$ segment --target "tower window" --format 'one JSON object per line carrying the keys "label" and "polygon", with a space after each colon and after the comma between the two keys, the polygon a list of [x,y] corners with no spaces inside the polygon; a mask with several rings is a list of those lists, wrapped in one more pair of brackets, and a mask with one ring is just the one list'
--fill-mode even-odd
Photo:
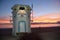
{"label": "tower window", "polygon": [[24,7],[20,7],[19,10],[25,10],[25,8]]}

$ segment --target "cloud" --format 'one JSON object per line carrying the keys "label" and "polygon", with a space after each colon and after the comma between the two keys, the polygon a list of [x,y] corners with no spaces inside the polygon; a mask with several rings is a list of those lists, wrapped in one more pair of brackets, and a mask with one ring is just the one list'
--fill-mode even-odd
{"label": "cloud", "polygon": [[10,21],[8,20],[0,20],[0,23],[10,23]]}
{"label": "cloud", "polygon": [[42,16],[35,17],[33,20],[35,21],[33,22],[56,22],[60,21],[60,14],[58,13],[53,13],[55,14],[51,13],[53,14],[49,14]]}
{"label": "cloud", "polygon": [[8,17],[0,17],[0,23],[10,23],[10,18]]}
{"label": "cloud", "polygon": [[0,17],[0,20],[9,20],[11,18],[7,16],[3,16],[5,17]]}

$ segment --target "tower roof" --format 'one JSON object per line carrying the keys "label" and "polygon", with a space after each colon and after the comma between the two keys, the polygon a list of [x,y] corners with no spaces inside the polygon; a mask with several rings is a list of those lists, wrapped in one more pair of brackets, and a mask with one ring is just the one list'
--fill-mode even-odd
{"label": "tower roof", "polygon": [[15,4],[11,9],[14,11],[17,11],[22,9],[26,10],[31,11],[31,7],[28,5],[19,4]]}

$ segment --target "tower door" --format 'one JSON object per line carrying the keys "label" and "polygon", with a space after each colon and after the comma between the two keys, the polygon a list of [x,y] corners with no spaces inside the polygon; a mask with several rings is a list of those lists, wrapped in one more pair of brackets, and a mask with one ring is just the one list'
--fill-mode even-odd
{"label": "tower door", "polygon": [[18,24],[18,32],[26,32],[26,25],[25,21],[20,21]]}

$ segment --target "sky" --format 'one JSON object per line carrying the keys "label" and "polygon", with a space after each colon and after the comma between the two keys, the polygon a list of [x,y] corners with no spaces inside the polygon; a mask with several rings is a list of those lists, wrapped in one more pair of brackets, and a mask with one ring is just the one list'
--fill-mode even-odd
{"label": "sky", "polygon": [[[56,22],[60,21],[60,0],[0,0],[0,23],[10,23],[10,22],[9,16],[12,16],[12,9],[11,8],[16,4],[25,4],[30,6],[30,8],[33,3],[33,12],[34,18],[32,19],[36,22]],[[4,27],[8,28],[9,26],[12,27],[11,25],[0,25],[1,27],[0,28],[3,27],[4,29]],[[37,19],[37,20],[36,21],[36,19]],[[36,25],[35,24],[35,26],[36,26]],[[55,24],[55,26],[56,26],[56,25]]]}
{"label": "sky", "polygon": [[41,16],[47,14],[58,12],[60,11],[60,1],[58,0],[0,0],[0,10],[1,8],[0,13],[0,17],[11,16],[12,15],[11,11],[12,13],[11,7],[15,5],[16,4],[23,4],[30,5],[30,7],[33,3],[33,12],[34,16]]}

